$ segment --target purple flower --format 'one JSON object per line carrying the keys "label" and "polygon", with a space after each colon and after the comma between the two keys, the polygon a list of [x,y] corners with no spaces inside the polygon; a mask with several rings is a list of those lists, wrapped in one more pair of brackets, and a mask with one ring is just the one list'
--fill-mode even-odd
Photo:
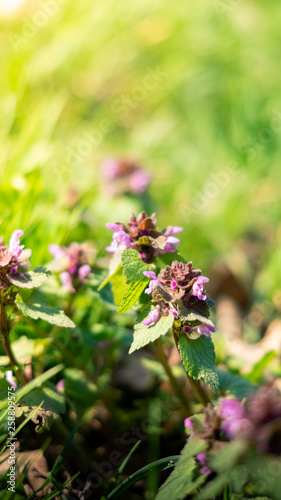
{"label": "purple flower", "polygon": [[50,244],[48,248],[49,252],[53,255],[56,260],[62,258],[64,256],[64,252],[62,248],[59,245],[55,244]]}
{"label": "purple flower", "polygon": [[20,255],[24,247],[24,245],[20,245],[20,237],[23,236],[24,232],[21,230],[15,230],[12,234],[9,243],[9,251],[10,253],[13,257],[18,258]]}
{"label": "purple flower", "polygon": [[199,334],[200,335],[204,335],[207,337],[211,337],[211,332],[215,332],[215,328],[206,324],[202,324],[194,327],[190,327],[186,326],[182,329],[187,333],[192,332],[192,331]]}
{"label": "purple flower", "polygon": [[58,392],[64,393],[65,379],[62,379],[57,383],[56,388]]}
{"label": "purple flower", "polygon": [[147,326],[157,321],[159,317],[160,311],[160,307],[158,304],[155,309],[148,314],[148,318],[143,321],[143,325]]}
{"label": "purple flower", "polygon": [[79,268],[78,273],[80,279],[84,279],[88,277],[91,272],[91,268],[88,264],[84,264]]}
{"label": "purple flower", "polygon": [[14,389],[15,390],[17,390],[17,384],[14,382],[13,377],[13,372],[11,370],[7,370],[9,371],[6,371],[4,376],[6,380]]}
{"label": "purple flower", "polygon": [[208,461],[206,455],[206,453],[202,452],[203,453],[199,453],[195,458],[198,462],[201,467],[200,469],[200,473],[210,475],[212,471],[210,469],[208,466]]}
{"label": "purple flower", "polygon": [[184,425],[186,428],[188,432],[190,437],[194,435],[194,432],[192,423],[190,418],[186,418],[184,421]]}
{"label": "purple flower", "polygon": [[173,316],[177,317],[178,316],[178,312],[174,306],[170,303],[169,306],[170,310],[169,308],[169,312],[173,314]]}
{"label": "purple flower", "polygon": [[209,282],[209,279],[203,276],[199,276],[195,283],[193,284],[192,291],[192,295],[196,296],[201,300],[206,300],[207,296],[203,294],[204,290],[204,284],[205,282]]}
{"label": "purple flower", "polygon": [[244,416],[244,409],[240,402],[235,399],[231,399],[223,398],[220,405],[220,414],[223,420],[220,428],[224,431],[228,438],[232,438],[241,430],[242,426],[245,421]]}
{"label": "purple flower", "polygon": [[145,171],[141,169],[139,169],[132,173],[129,178],[129,184],[131,189],[133,193],[138,194],[143,193],[146,189],[151,179],[150,175]]}
{"label": "purple flower", "polygon": [[105,180],[110,181],[114,180],[117,176],[118,178],[120,168],[117,160],[113,159],[108,159],[103,162],[101,166],[102,174]]}
{"label": "purple flower", "polygon": [[119,226],[117,224],[113,223],[107,223],[106,226],[107,228],[112,230],[115,231],[119,231]]}
{"label": "purple flower", "polygon": [[106,250],[110,252],[115,252],[120,249],[124,249],[124,250],[131,247],[131,243],[129,235],[124,231],[119,229],[118,225],[117,224],[113,224],[109,223],[111,224],[106,224],[106,227],[116,232],[113,235],[113,241],[112,241],[110,246],[106,247]]}
{"label": "purple flower", "polygon": [[152,278],[152,279],[149,284],[149,288],[145,289],[145,293],[148,294],[152,293],[155,287],[160,286],[162,289],[163,287],[160,281],[157,277],[155,273],[151,271],[144,271],[143,274],[147,277]]}
{"label": "purple flower", "polygon": [[60,278],[62,283],[62,286],[65,288],[72,288],[72,282],[71,277],[69,273],[70,272],[65,271],[60,274]]}
{"label": "purple flower", "polygon": [[176,248],[180,240],[178,238],[174,237],[174,234],[176,234],[182,231],[183,229],[182,227],[176,226],[171,226],[168,230],[168,231],[164,233],[167,238],[166,240],[166,244],[164,249],[159,252],[163,254],[167,253],[171,253],[175,252],[175,246]]}

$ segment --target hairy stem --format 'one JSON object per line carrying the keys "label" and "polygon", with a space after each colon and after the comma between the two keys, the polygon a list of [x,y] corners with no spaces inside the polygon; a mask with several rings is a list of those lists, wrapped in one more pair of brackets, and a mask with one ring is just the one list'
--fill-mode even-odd
{"label": "hairy stem", "polygon": [[207,404],[211,404],[211,402],[203,387],[201,385],[200,381],[192,378],[188,375],[187,376],[189,381],[195,395],[201,404],[203,404],[203,406],[207,406]]}
{"label": "hairy stem", "polygon": [[162,365],[167,375],[174,390],[181,402],[184,408],[185,408],[189,417],[192,414],[189,400],[188,399],[182,388],[173,374],[170,366],[168,363],[166,356],[164,352],[161,338],[159,338],[155,341],[158,358]]}

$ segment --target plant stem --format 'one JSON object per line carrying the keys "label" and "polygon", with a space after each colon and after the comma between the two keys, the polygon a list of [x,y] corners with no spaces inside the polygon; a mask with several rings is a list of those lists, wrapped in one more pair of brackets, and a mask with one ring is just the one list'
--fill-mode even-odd
{"label": "plant stem", "polygon": [[22,370],[19,368],[19,364],[14,355],[11,348],[9,337],[10,330],[6,311],[6,307],[3,300],[3,294],[1,300],[1,326],[0,328],[2,336],[3,344],[6,353],[9,359],[14,370],[16,376],[21,385],[25,385],[26,383]]}
{"label": "plant stem", "polygon": [[181,386],[179,384],[177,380],[173,374],[170,366],[168,363],[165,353],[164,354],[161,338],[158,338],[155,342],[159,361],[160,361],[168,377],[175,392],[185,408],[188,415],[189,416],[192,414],[189,401]]}
{"label": "plant stem", "polygon": [[203,406],[207,406],[207,404],[211,404],[211,402],[208,397],[204,389],[201,385],[199,380],[196,380],[187,375],[188,379],[193,390],[195,395],[199,401]]}

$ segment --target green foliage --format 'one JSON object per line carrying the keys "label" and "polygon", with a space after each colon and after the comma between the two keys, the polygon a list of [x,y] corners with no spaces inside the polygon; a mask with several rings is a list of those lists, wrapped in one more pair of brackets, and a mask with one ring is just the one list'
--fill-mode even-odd
{"label": "green foliage", "polygon": [[173,471],[165,482],[160,488],[155,500],[183,500],[205,482],[206,478],[206,475],[200,475],[198,471],[198,465],[194,459],[195,456],[205,451],[207,447],[207,443],[205,441],[194,438],[190,438],[188,442],[183,449],[181,453],[180,458]]}
{"label": "green foliage", "polygon": [[[231,480],[230,478],[231,472],[238,461],[239,457],[242,456],[245,451],[246,447],[241,441],[233,441],[233,442],[222,445],[217,453],[210,454],[210,468],[217,473],[216,477],[211,481],[207,483],[205,487],[200,490],[200,494],[196,498],[196,500],[202,499],[203,500],[210,500],[223,491],[224,487],[229,484]],[[244,486],[246,478],[244,474],[239,475],[235,474],[233,478],[237,478],[237,486],[239,481],[240,490]]]}
{"label": "green foliage", "polygon": [[23,415],[26,417],[39,405],[43,402],[42,406],[36,411],[31,420],[36,424],[35,431],[40,432],[44,432],[44,430],[49,430],[54,420],[60,419],[60,414],[65,412],[66,409],[64,397],[55,390],[49,386],[38,388],[34,390],[22,398],[20,402],[16,405],[15,410],[16,417],[19,417]]}
{"label": "green foliage", "polygon": [[248,396],[258,388],[252,384],[249,380],[240,375],[234,374],[224,370],[218,369],[216,370],[219,380],[219,385],[221,393],[227,393],[231,394],[236,397],[241,399]]}
{"label": "green foliage", "polygon": [[123,271],[127,288],[125,293],[122,299],[122,301],[118,310],[119,313],[123,313],[127,311],[137,302],[139,298],[146,286],[150,279],[144,276],[143,272],[149,270],[150,266],[144,263],[141,257],[140,253],[132,249],[128,249],[123,252],[122,257],[122,263]]}
{"label": "green foliage", "polygon": [[51,276],[52,272],[48,269],[42,266],[38,266],[32,271],[25,273],[17,273],[13,275],[9,275],[9,280],[15,287],[30,289],[39,287]]}
{"label": "green foliage", "polygon": [[68,368],[64,370],[63,375],[65,379],[65,392],[68,397],[82,405],[84,407],[89,407],[93,405],[97,399],[97,389],[96,385],[87,378],[84,372],[75,368]]}
{"label": "green foliage", "polygon": [[265,369],[275,358],[276,360],[276,352],[274,351],[270,351],[266,353],[265,353],[260,360],[256,363],[255,364],[251,371],[248,375],[248,379],[253,383],[258,383],[262,378]]}
{"label": "green foliage", "polygon": [[39,291],[35,291],[30,295],[26,295],[18,293],[16,299],[16,304],[18,308],[24,315],[29,317],[33,319],[42,319],[52,324],[60,327],[71,328],[75,328],[75,325],[71,319],[66,316],[63,310],[58,307],[51,307],[47,299],[43,293]]}
{"label": "green foliage", "polygon": [[129,355],[130,354],[151,342],[155,341],[159,337],[166,334],[168,330],[172,327],[174,320],[174,315],[170,314],[166,316],[161,316],[156,322],[149,325],[143,325],[142,321],[143,321],[154,308],[154,306],[148,306],[139,313],[138,320],[134,328],[134,339],[129,351]]}
{"label": "green foliage", "polygon": [[202,378],[208,384],[209,384],[214,391],[217,391],[219,387],[219,380],[215,368],[215,355],[214,346],[211,338],[201,335],[197,340],[190,340],[185,337],[181,337],[178,344],[180,355],[184,366],[190,377],[191,377],[197,380]]}

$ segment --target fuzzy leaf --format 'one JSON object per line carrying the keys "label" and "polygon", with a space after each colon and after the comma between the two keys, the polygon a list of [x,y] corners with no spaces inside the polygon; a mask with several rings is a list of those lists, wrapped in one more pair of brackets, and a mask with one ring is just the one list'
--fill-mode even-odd
{"label": "fuzzy leaf", "polygon": [[149,266],[142,260],[140,253],[132,249],[128,249],[123,252],[121,260],[126,283],[128,285],[132,284],[140,280],[144,280],[149,281],[149,279],[144,276],[143,272],[149,270]]}
{"label": "fuzzy leaf", "polygon": [[180,316],[186,321],[191,323],[200,324],[205,324],[214,327],[214,325],[212,321],[207,317],[201,314],[196,311],[191,309],[187,309],[186,307],[182,306],[180,308]]}
{"label": "fuzzy leaf", "polygon": [[7,275],[8,280],[9,278],[10,283],[17,287],[31,289],[40,287],[46,279],[47,279],[51,276],[52,272],[48,269],[42,266],[38,266],[34,270],[25,273],[19,272],[13,275]]}
{"label": "fuzzy leaf", "polygon": [[182,450],[180,458],[177,464],[165,483],[161,486],[155,499],[156,500],[183,500],[192,492],[205,482],[206,478],[206,475],[201,475],[195,472],[198,468],[198,465],[194,459],[194,457],[200,453],[205,451],[207,447],[207,443],[202,440],[191,438]]}
{"label": "fuzzy leaf", "polygon": [[241,399],[245,397],[249,396],[249,394],[255,392],[258,386],[253,385],[250,381],[243,377],[239,375],[234,374],[221,369],[216,369],[219,379],[220,391],[229,393],[236,397]]}
{"label": "fuzzy leaf", "polygon": [[71,319],[66,316],[63,310],[57,307],[51,307],[48,302],[46,298],[42,293],[38,291],[34,291],[30,296],[26,298],[18,293],[16,299],[16,304],[18,308],[24,315],[32,318],[33,319],[42,319],[52,324],[62,327],[71,328],[75,328],[75,324],[73,323]]}
{"label": "fuzzy leaf", "polygon": [[60,419],[60,413],[65,413],[65,401],[63,396],[51,388],[49,387],[42,387],[34,390],[25,396],[15,407],[16,418],[24,415],[26,418],[43,400],[43,405],[38,410],[32,418],[32,420],[36,425],[35,430],[38,432],[44,432],[45,429],[49,430],[54,420]]}
{"label": "fuzzy leaf", "polygon": [[110,281],[112,288],[113,295],[114,299],[115,306],[119,306],[125,293],[127,289],[127,286],[125,282],[125,278],[123,272],[122,266],[120,265],[114,274],[111,276]]}
{"label": "fuzzy leaf", "polygon": [[123,271],[125,278],[125,282],[128,286],[122,299],[118,312],[123,313],[129,310],[138,300],[144,289],[149,282],[149,278],[144,276],[143,272],[149,270],[149,266],[143,262],[140,253],[132,249],[128,249],[123,252],[122,257],[122,263]]}
{"label": "fuzzy leaf", "polygon": [[171,313],[167,316],[162,316],[159,320],[152,324],[147,326],[142,324],[142,322],[154,308],[151,305],[141,312],[138,318],[138,322],[135,326],[134,339],[129,351],[129,355],[130,354],[151,342],[155,341],[158,338],[162,335],[165,335],[168,330],[172,327],[174,321],[174,317]]}
{"label": "fuzzy leaf", "polygon": [[211,338],[201,335],[197,340],[189,340],[185,337],[181,337],[178,346],[181,358],[184,366],[190,377],[191,377],[197,380],[202,379],[216,392],[219,388],[219,381],[215,366],[215,355],[214,346]]}
{"label": "fuzzy leaf", "polygon": [[123,313],[127,311],[138,301],[140,296],[146,287],[148,283],[147,279],[142,281],[138,281],[128,286],[122,298],[122,300],[120,306],[118,310],[118,313]]}

